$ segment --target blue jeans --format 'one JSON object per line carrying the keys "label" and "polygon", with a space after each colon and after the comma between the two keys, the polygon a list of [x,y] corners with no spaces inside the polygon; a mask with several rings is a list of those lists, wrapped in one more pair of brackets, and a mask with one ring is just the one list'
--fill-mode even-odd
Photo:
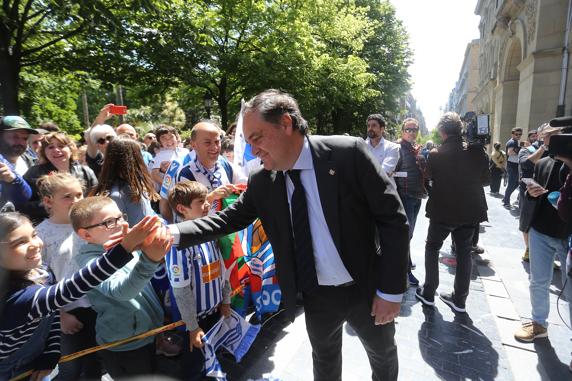
{"label": "blue jeans", "polygon": [[[0,362],[0,380],[8,380],[32,369],[32,365],[35,359],[41,355],[45,348],[47,338],[48,338],[54,315],[52,314],[42,319],[37,328],[32,335],[19,349],[7,358]],[[51,377],[47,376],[42,381],[49,381]]]}
{"label": "blue jeans", "polygon": [[507,171],[508,181],[507,186],[503,200],[503,204],[510,205],[510,198],[512,193],[518,186],[519,180],[518,165],[517,163],[507,162]]}
{"label": "blue jeans", "polygon": [[[532,320],[546,327],[550,308],[549,289],[553,275],[553,261],[557,255],[561,263],[562,280],[567,279],[566,268],[566,263],[568,247],[568,243],[566,239],[560,239],[551,237],[541,233],[531,227],[529,231],[530,274],[530,286],[529,286],[532,311]],[[569,303],[569,308],[570,316],[572,316],[572,285],[568,281],[564,290],[564,294]]]}
{"label": "blue jeans", "polygon": [[[400,197],[405,210],[409,226],[409,241],[412,238],[415,227],[418,214],[421,206],[422,200],[420,199],[403,194],[400,194]],[[410,252],[409,253],[409,257],[408,270],[411,271],[412,262]]]}

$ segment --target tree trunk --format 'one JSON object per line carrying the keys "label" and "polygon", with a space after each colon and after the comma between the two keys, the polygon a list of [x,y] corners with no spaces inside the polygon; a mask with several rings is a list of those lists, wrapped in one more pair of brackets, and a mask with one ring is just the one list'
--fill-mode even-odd
{"label": "tree trunk", "polygon": [[340,109],[336,109],[332,111],[333,133],[335,135],[340,135],[349,131],[351,127],[351,118],[344,110]]}
{"label": "tree trunk", "polygon": [[19,101],[18,99],[20,67],[18,58],[10,55],[7,51],[0,54],[0,93],[2,98],[3,114],[6,115],[20,115]]}

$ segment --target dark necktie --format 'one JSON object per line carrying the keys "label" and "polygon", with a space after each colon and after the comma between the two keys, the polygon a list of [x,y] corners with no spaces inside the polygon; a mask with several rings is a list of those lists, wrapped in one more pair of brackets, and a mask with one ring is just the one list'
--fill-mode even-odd
{"label": "dark necktie", "polygon": [[294,190],[291,199],[291,205],[292,223],[294,239],[294,245],[296,268],[297,283],[298,291],[309,292],[316,288],[318,284],[313,253],[312,239],[309,221],[307,204],[306,202],[305,191],[300,179],[300,170],[291,170],[287,172],[294,185]]}

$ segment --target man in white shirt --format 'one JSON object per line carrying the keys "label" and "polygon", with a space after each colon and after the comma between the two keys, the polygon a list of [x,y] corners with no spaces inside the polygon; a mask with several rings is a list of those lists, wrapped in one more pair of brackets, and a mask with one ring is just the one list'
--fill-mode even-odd
{"label": "man in white shirt", "polygon": [[370,114],[367,119],[367,135],[366,142],[369,149],[382,166],[383,170],[391,177],[395,169],[399,159],[399,145],[383,138],[386,124],[381,114]]}

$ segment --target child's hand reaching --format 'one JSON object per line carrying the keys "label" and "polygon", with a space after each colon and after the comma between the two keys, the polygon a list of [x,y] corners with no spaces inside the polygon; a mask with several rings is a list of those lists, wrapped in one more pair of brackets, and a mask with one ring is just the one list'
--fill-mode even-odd
{"label": "child's hand reaching", "polygon": [[203,330],[200,327],[192,331],[189,331],[189,335],[190,345],[189,349],[192,353],[194,347],[199,349],[203,347],[204,345],[202,341],[202,339],[205,335]]}
{"label": "child's hand reaching", "polygon": [[60,315],[61,331],[65,334],[71,335],[77,333],[83,329],[83,323],[76,318],[75,316],[64,311],[60,311]]}
{"label": "child's hand reaching", "polygon": [[131,252],[138,249],[145,239],[152,235],[152,233],[159,227],[159,218],[156,216],[146,216],[137,224],[130,229],[127,224],[124,224],[122,232],[112,235],[109,241],[104,244],[105,249],[115,246],[118,242],[124,247],[126,251]]}
{"label": "child's hand reaching", "polygon": [[173,238],[169,230],[166,226],[160,226],[155,232],[155,234],[148,237],[144,240],[140,248],[143,252],[151,261],[155,262],[159,262],[163,259],[170,248],[173,240]]}

